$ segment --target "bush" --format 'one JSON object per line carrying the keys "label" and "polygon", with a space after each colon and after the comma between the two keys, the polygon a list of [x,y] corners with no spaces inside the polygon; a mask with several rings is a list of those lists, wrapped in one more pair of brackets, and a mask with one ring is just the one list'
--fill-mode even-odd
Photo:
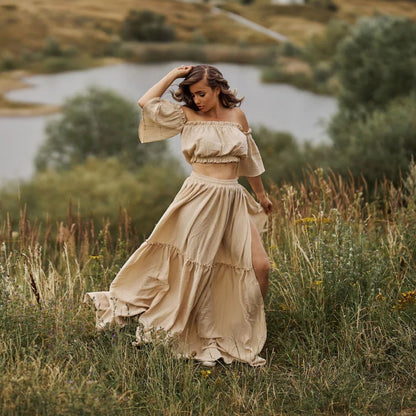
{"label": "bush", "polygon": [[376,181],[385,177],[398,184],[402,173],[406,171],[412,158],[416,153],[416,96],[404,98],[399,98],[391,102],[385,110],[378,110],[371,112],[362,112],[360,119],[355,113],[355,121],[352,121],[352,117],[345,111],[338,114],[331,122],[329,132],[334,144],[334,149],[336,153],[336,165],[332,165],[335,169],[345,173],[350,170],[354,176],[358,177],[362,174],[372,188]]}
{"label": "bush", "polygon": [[350,32],[351,28],[348,22],[340,20],[331,20],[327,25],[324,32],[322,34],[313,36],[306,44],[304,50],[305,58],[312,64],[316,64],[321,61],[332,61],[337,51],[337,48]]}
{"label": "bush", "polygon": [[146,41],[171,41],[175,39],[175,32],[173,28],[165,23],[166,17],[165,15],[152,12],[148,10],[139,11],[137,10],[131,10],[123,22],[122,34],[122,38],[127,40]]}
{"label": "bush", "polygon": [[361,19],[350,35],[343,41],[339,48],[335,61],[342,88],[339,99],[341,106],[352,111],[361,106],[366,110],[385,107],[390,100],[396,97],[406,95],[411,91],[416,89],[416,23],[407,18],[387,16],[379,16],[372,18]]}
{"label": "bush", "polygon": [[52,37],[48,37],[45,41],[43,49],[43,53],[45,56],[49,56],[58,57],[62,55],[62,50],[60,44],[58,40]]}
{"label": "bush", "polygon": [[73,58],[74,57],[55,56],[51,56],[41,60],[38,66],[42,72],[51,73],[74,70],[82,69],[83,65],[81,61]]}
{"label": "bush", "polygon": [[11,70],[16,69],[18,66],[18,62],[14,56],[10,52],[6,51],[5,51],[1,54],[0,63],[0,70],[8,71]]}
{"label": "bush", "polygon": [[278,184],[286,181],[290,181],[299,174],[305,163],[298,144],[295,139],[290,133],[282,132],[273,132],[265,128],[261,128],[255,131],[254,136],[259,147],[266,170],[265,176],[269,179]]}
{"label": "bush", "polygon": [[326,82],[332,77],[333,73],[333,69],[331,63],[321,61],[323,62],[318,63],[313,69],[313,79],[318,83],[324,83]]}
{"label": "bush", "polygon": [[95,158],[89,158],[84,165],[77,165],[70,170],[60,171],[48,170],[37,173],[31,180],[19,186],[19,201],[17,197],[17,191],[10,189],[1,191],[0,211],[10,213],[13,218],[18,218],[19,205],[28,205],[30,218],[42,220],[48,216],[56,221],[65,220],[70,202],[73,207],[73,211],[80,215],[82,219],[93,217],[98,225],[107,220],[112,224],[113,228],[117,226],[120,207],[128,210],[132,223],[137,231],[143,236],[150,232],[178,190],[183,178],[181,168],[176,163],[153,165],[144,165],[140,168],[133,171],[126,170],[123,162],[114,158],[103,160]]}
{"label": "bush", "polygon": [[67,169],[74,165],[81,164],[90,156],[105,158],[114,156],[120,159],[126,168],[134,169],[152,160],[159,160],[167,157],[165,142],[150,143],[145,146],[139,143],[137,130],[139,121],[139,111],[136,105],[110,90],[91,87],[84,93],[78,94],[66,100],[62,110],[62,116],[48,123],[46,129],[46,140],[37,153],[35,163],[37,169],[42,170],[47,168],[62,169]]}

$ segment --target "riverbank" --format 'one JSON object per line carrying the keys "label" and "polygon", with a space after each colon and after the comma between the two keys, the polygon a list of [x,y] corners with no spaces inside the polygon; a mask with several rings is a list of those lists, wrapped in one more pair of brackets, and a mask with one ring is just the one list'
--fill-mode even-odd
{"label": "riverbank", "polygon": [[[0,117],[37,116],[42,116],[55,113],[60,111],[60,106],[34,103],[28,103],[10,100],[5,95],[11,91],[32,87],[31,85],[24,80],[33,75],[44,73],[46,71],[41,71],[39,65],[38,70],[26,70],[20,69],[9,71],[0,72]],[[99,67],[118,64],[123,62],[123,60],[119,58],[107,57],[109,58],[101,58],[93,60],[89,60],[87,65],[79,67],[78,69],[86,69],[95,67]]]}
{"label": "riverbank", "polygon": [[18,70],[13,72],[2,73],[0,76],[0,117],[29,116],[35,116],[51,114],[59,111],[60,107],[56,106],[24,103],[8,100],[5,96],[8,92],[19,89],[31,87],[23,79],[28,76],[33,75],[27,71]]}
{"label": "riverbank", "polygon": [[55,66],[51,66],[51,61],[47,58],[31,64],[28,69],[18,69],[10,71],[0,72],[0,116],[30,116],[51,114],[59,111],[59,106],[52,106],[41,104],[31,104],[12,101],[4,96],[12,90],[31,87],[23,80],[31,75],[57,73],[72,70],[83,70],[122,63],[154,63],[174,61],[214,63],[218,62],[259,65],[267,65],[275,59],[276,49],[269,46],[231,45],[219,44],[191,44],[183,42],[139,42],[122,42],[116,46],[118,56],[102,57],[97,58],[89,57],[81,57],[77,60],[62,57],[55,61]]}

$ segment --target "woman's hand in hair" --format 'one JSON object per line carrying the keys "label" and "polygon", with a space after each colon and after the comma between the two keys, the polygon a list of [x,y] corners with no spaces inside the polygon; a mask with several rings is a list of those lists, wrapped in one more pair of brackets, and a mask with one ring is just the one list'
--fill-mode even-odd
{"label": "woman's hand in hair", "polygon": [[192,65],[183,65],[181,66],[180,66],[171,70],[169,74],[173,76],[174,76],[175,79],[180,78],[182,78],[189,74],[189,72],[195,67]]}

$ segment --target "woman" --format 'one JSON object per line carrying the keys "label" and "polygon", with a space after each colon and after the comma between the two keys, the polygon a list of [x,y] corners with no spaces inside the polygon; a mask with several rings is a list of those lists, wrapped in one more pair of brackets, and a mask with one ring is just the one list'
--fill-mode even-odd
{"label": "woman", "polygon": [[[176,67],[145,93],[138,103],[142,109],[142,120],[139,127],[139,139],[144,143],[168,138],[181,133],[183,155],[194,169],[148,239],[136,250],[117,275],[108,292],[87,293],[87,297],[93,300],[97,309],[97,327],[103,327],[108,323],[124,324],[126,317],[140,315],[137,333],[137,344],[149,341],[155,330],[162,329],[172,338],[174,347],[179,355],[195,359],[210,367],[222,358],[226,364],[236,360],[258,367],[266,361],[258,356],[265,342],[266,332],[263,298],[267,295],[269,262],[261,241],[260,234],[272,205],[264,190],[260,176],[264,169],[259,152],[251,136],[245,115],[237,106],[242,102],[230,90],[227,82],[216,68],[206,65]],[[174,80],[185,77],[173,97],[178,101],[184,101],[185,105],[160,98]],[[258,199],[259,205],[237,181],[239,176],[246,176]]]}

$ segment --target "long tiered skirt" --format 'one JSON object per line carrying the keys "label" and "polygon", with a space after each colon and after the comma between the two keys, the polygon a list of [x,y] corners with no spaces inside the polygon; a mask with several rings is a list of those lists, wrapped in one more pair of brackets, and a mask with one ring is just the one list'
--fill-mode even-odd
{"label": "long tiered skirt", "polygon": [[203,361],[223,359],[226,364],[236,360],[255,366],[264,364],[264,360],[258,356],[266,340],[266,328],[263,299],[252,265],[250,220],[261,232],[267,218],[261,207],[247,191],[235,180],[222,180],[193,173],[185,181],[179,192],[156,226],[149,238],[134,252],[118,273],[107,292],[90,292],[85,297],[93,301],[97,310],[97,327],[104,328],[108,323],[125,324],[125,318],[139,315],[139,324],[136,335],[138,343],[148,342],[155,331],[162,330],[174,338],[178,355]]}

